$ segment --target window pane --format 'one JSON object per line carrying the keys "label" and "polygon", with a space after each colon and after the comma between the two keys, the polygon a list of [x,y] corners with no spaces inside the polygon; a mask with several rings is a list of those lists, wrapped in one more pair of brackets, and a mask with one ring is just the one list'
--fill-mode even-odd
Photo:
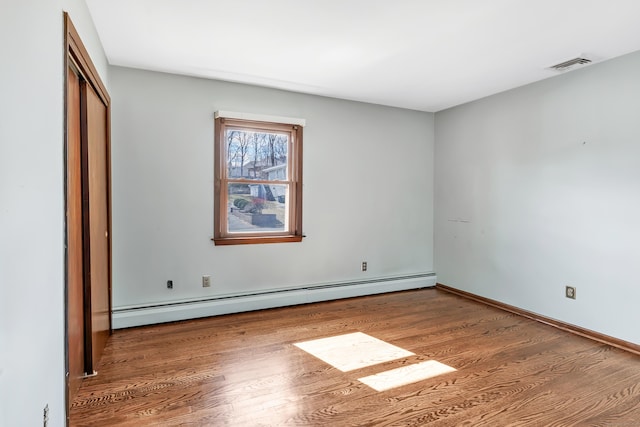
{"label": "window pane", "polygon": [[289,141],[289,136],[284,133],[273,133],[232,129],[228,129],[225,136],[227,173],[229,178],[237,178],[263,180],[287,180],[287,165]]}
{"label": "window pane", "polygon": [[288,185],[278,184],[244,184],[230,183],[228,187],[228,232],[234,233],[243,232],[280,232],[288,229]]}

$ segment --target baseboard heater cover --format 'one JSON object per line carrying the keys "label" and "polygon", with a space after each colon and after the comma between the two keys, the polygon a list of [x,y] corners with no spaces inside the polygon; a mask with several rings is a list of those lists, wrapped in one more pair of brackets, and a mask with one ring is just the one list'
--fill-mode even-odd
{"label": "baseboard heater cover", "polygon": [[132,307],[117,307],[113,309],[112,318],[112,327],[117,329],[205,317],[295,305],[405,290],[425,288],[435,286],[437,278],[435,273],[417,274],[311,286],[287,289],[280,289],[244,294],[219,296],[205,299],[179,301]]}

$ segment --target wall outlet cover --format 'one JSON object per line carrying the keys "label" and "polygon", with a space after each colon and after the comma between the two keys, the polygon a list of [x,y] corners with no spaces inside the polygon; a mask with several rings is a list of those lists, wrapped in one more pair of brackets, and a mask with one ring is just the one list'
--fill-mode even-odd
{"label": "wall outlet cover", "polygon": [[576,299],[576,288],[571,286],[566,286],[565,292],[565,296],[568,298],[572,299]]}

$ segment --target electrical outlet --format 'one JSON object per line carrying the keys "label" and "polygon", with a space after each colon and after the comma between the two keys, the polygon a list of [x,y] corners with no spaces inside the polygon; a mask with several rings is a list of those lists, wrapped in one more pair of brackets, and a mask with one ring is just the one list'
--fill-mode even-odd
{"label": "electrical outlet", "polygon": [[568,298],[576,300],[576,288],[571,286],[566,286],[565,292],[565,296]]}
{"label": "electrical outlet", "polygon": [[167,288],[169,289],[173,289],[173,282],[172,280],[168,280],[167,283]]}
{"label": "electrical outlet", "polygon": [[202,287],[210,287],[211,285],[211,278],[209,275],[205,275],[203,276],[202,277]]}
{"label": "electrical outlet", "polygon": [[367,262],[365,261],[363,261],[361,265],[361,271],[367,271]]}

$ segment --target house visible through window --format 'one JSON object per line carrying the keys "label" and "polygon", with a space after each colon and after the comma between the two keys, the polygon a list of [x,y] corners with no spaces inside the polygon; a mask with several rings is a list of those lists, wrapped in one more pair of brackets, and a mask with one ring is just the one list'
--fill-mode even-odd
{"label": "house visible through window", "polygon": [[247,115],[218,112],[215,119],[215,164],[214,243],[219,244],[233,244],[266,243],[300,241],[302,236],[302,124],[282,123],[241,118]]}

